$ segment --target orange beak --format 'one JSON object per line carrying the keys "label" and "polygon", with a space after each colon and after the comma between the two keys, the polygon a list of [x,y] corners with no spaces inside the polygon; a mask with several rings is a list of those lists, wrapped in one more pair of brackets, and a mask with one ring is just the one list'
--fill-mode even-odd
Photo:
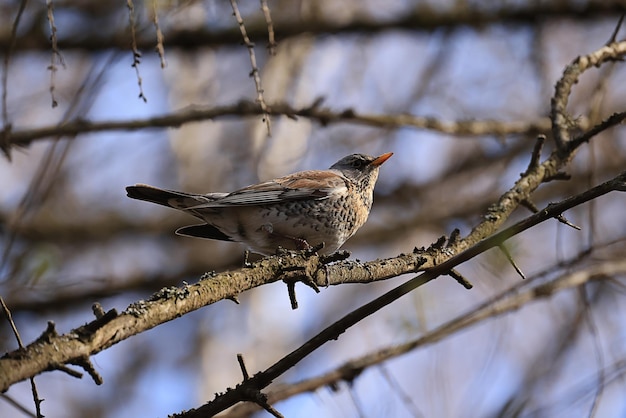
{"label": "orange beak", "polygon": [[375,167],[377,167],[381,165],[390,158],[393,154],[392,152],[388,152],[379,156],[370,163],[369,165],[371,165]]}

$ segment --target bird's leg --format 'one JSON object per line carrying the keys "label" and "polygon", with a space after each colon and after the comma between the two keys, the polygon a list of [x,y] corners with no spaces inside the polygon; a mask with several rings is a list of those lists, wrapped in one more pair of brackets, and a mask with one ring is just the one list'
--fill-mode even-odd
{"label": "bird's leg", "polygon": [[301,238],[294,237],[290,237],[286,236],[285,238],[292,239],[296,245],[296,249],[299,250],[309,250],[312,248],[305,239]]}
{"label": "bird's leg", "polygon": [[250,268],[254,265],[253,264],[249,262],[250,251],[246,249],[244,252],[244,256],[243,267],[246,268]]}
{"label": "bird's leg", "polygon": [[289,240],[294,242],[296,250],[310,250],[312,247],[305,239],[277,233],[278,232],[274,232],[273,225],[268,223],[261,226],[261,230],[267,233],[270,237],[275,238],[280,238]]}

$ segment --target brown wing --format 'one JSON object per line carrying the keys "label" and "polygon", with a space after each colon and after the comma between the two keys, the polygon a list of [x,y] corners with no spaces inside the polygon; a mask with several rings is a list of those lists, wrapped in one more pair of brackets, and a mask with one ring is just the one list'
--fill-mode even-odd
{"label": "brown wing", "polygon": [[262,205],[304,199],[325,199],[334,194],[345,192],[348,180],[336,171],[326,171],[312,170],[300,172],[266,182],[246,187],[209,202],[199,204],[187,209],[196,209],[235,206],[247,206]]}

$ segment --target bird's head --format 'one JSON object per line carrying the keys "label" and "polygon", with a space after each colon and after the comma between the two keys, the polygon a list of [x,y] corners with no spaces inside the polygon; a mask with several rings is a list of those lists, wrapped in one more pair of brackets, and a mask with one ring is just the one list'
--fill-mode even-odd
{"label": "bird's head", "polygon": [[363,154],[352,154],[342,158],[329,168],[340,171],[346,177],[359,183],[364,182],[373,186],[377,179],[380,166],[394,154],[390,152],[376,157]]}

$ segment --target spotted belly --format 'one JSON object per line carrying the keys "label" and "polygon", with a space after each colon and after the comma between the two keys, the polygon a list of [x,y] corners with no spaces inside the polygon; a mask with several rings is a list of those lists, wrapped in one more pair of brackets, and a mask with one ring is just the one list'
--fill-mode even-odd
{"label": "spotted belly", "polygon": [[235,241],[244,242],[252,251],[262,254],[274,254],[279,247],[290,249],[298,249],[299,244],[302,240],[312,247],[325,243],[320,253],[329,254],[340,248],[366,221],[368,209],[364,214],[356,210],[357,205],[347,199],[343,198],[311,201],[292,201],[274,205],[268,205],[252,207],[224,208],[223,211],[228,211],[228,215],[215,213],[207,222],[215,226]]}

